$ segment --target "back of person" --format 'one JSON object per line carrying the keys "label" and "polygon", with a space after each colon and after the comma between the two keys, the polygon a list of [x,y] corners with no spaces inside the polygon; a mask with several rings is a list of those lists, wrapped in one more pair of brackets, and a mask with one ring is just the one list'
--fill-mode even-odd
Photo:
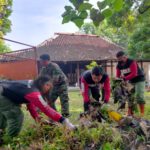
{"label": "back of person", "polygon": [[53,84],[56,85],[61,83],[67,80],[66,76],[65,75],[58,65],[56,63],[50,62],[49,63],[46,67],[43,67],[40,73],[40,75],[49,75],[49,77],[53,80]]}
{"label": "back of person", "polygon": [[32,92],[37,91],[39,91],[35,88],[31,88],[30,80],[25,80],[27,81],[23,80],[25,81],[21,80],[23,81],[6,81],[2,83],[2,95],[7,98],[11,100],[12,101],[17,104],[27,103],[29,102],[25,99],[25,95]]}
{"label": "back of person", "polygon": [[[54,121],[60,122],[70,129],[74,129],[76,127],[70,123],[68,119],[66,119],[60,114],[50,107],[49,106],[45,101],[42,96],[42,94],[46,94],[53,88],[52,83],[49,77],[45,76],[40,76],[40,77],[36,79],[32,82],[28,81],[6,81],[2,83],[1,84],[1,88],[2,92],[0,94],[0,129],[2,129],[3,134],[0,137],[0,145],[4,143],[3,140],[3,135],[6,134],[8,137],[13,138],[13,137],[18,135],[21,129],[23,121],[24,116],[20,106],[20,104],[26,103],[27,109],[35,120],[37,122],[41,122],[42,124],[42,120],[40,115],[37,110],[37,108],[46,115]],[[6,133],[3,132],[4,131],[6,131]]]}

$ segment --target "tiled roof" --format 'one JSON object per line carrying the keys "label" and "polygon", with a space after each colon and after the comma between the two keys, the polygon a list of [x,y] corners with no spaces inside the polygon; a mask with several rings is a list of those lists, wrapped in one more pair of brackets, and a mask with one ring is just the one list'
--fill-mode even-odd
{"label": "tiled roof", "polygon": [[80,34],[66,33],[55,33],[55,38],[47,40],[46,40],[37,47],[38,56],[44,53],[46,53],[50,55],[52,60],[55,61],[72,61],[91,60],[114,59],[117,52],[123,49],[123,48],[107,40],[95,35]]}
{"label": "tiled roof", "polygon": [[[45,53],[49,54],[51,58],[52,61],[75,61],[94,60],[114,59],[115,59],[115,54],[119,51],[123,49],[123,48],[101,37],[95,35],[91,35],[74,33],[55,33],[55,35],[54,37],[47,40],[46,40],[37,46],[37,52],[38,58],[41,54]],[[30,50],[21,50],[20,53],[18,51],[17,54],[18,55],[31,58],[32,57],[34,57],[34,52],[31,48]]]}

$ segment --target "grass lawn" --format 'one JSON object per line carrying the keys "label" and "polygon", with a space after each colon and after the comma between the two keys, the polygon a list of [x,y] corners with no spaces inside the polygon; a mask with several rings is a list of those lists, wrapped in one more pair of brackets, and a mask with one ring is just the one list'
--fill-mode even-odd
{"label": "grass lawn", "polygon": [[146,104],[145,107],[146,105],[145,110],[145,117],[148,119],[150,119],[150,92],[146,92],[145,95]]}
{"label": "grass lawn", "polygon": [[[69,91],[70,103],[70,109],[72,116],[69,118],[74,122],[76,122],[76,120],[81,112],[83,112],[83,103],[82,96],[79,91],[71,91],[70,93]],[[146,92],[145,95],[146,104],[145,107],[145,118],[150,119],[150,92]],[[110,105],[113,105],[115,109],[116,105],[113,104],[113,100],[110,100]],[[58,101],[57,103],[59,104]]]}
{"label": "grass lawn", "polygon": [[[77,120],[79,116],[80,113],[83,112],[83,103],[82,96],[79,91],[71,91],[69,92],[70,102],[70,111],[71,115],[69,119],[74,123],[75,123],[79,122]],[[145,95],[146,104],[145,107],[146,105],[145,110],[145,118],[150,119],[150,92],[146,92]],[[25,112],[25,118],[23,130],[26,130],[28,126],[32,123],[34,123],[34,121],[29,114],[30,113],[25,111],[24,114]],[[56,103],[57,109],[60,113],[61,112],[60,109],[60,103],[59,98]],[[112,100],[111,102],[110,100],[110,105],[114,105]]]}
{"label": "grass lawn", "polygon": [[[69,92],[70,104],[70,111],[71,115],[69,119],[74,123],[75,123],[79,122],[77,120],[79,116],[80,113],[83,112],[83,103],[82,96],[79,91],[71,91]],[[146,104],[145,107],[146,105],[145,110],[145,118],[150,119],[150,92],[146,92],[145,95]],[[28,126],[29,125],[34,122],[34,121],[29,114],[30,113],[25,111],[25,118],[23,131],[24,129],[25,131]],[[57,109],[60,113],[61,112],[60,109],[60,103],[59,98],[56,103]],[[111,102],[110,100],[110,104],[113,105],[114,105],[112,100]]]}

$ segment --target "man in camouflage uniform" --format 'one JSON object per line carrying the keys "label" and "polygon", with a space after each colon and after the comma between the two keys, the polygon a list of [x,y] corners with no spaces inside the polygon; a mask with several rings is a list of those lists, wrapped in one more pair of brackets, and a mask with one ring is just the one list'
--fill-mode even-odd
{"label": "man in camouflage uniform", "polygon": [[50,95],[46,96],[48,102],[50,106],[56,110],[55,102],[59,96],[60,100],[61,106],[61,112],[64,117],[68,117],[69,115],[69,101],[67,85],[67,79],[65,75],[57,64],[50,61],[50,56],[48,54],[44,54],[40,56],[40,60],[41,64],[43,67],[41,71],[40,70],[40,75],[47,75],[52,79],[53,83],[53,88],[49,94]]}

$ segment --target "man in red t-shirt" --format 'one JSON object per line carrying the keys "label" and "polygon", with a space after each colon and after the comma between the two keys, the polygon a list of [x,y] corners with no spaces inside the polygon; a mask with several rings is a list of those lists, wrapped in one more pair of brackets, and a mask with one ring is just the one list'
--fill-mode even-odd
{"label": "man in red t-shirt", "polygon": [[[145,115],[144,114],[144,103],[145,105],[144,97],[145,81],[145,77],[143,72],[142,69],[140,69],[136,61],[132,59],[128,58],[128,57],[123,51],[119,51],[116,55],[118,62],[116,70],[116,76],[125,80],[126,81],[128,81],[134,85],[135,89],[135,99],[136,101],[139,105],[141,116]],[[132,107],[129,102],[128,114],[131,115],[133,114],[133,110]]]}
{"label": "man in red t-shirt", "polygon": [[99,101],[100,95],[100,89],[104,90],[103,91],[103,95],[104,93],[103,99],[105,103],[108,103],[110,96],[110,81],[108,75],[103,71],[102,67],[98,66],[97,66],[92,69],[93,70],[88,70],[83,73],[80,80],[81,81],[81,85],[80,86],[83,98],[84,104],[84,111],[88,111],[89,110],[90,98],[91,94],[92,96],[92,98],[97,101]]}

